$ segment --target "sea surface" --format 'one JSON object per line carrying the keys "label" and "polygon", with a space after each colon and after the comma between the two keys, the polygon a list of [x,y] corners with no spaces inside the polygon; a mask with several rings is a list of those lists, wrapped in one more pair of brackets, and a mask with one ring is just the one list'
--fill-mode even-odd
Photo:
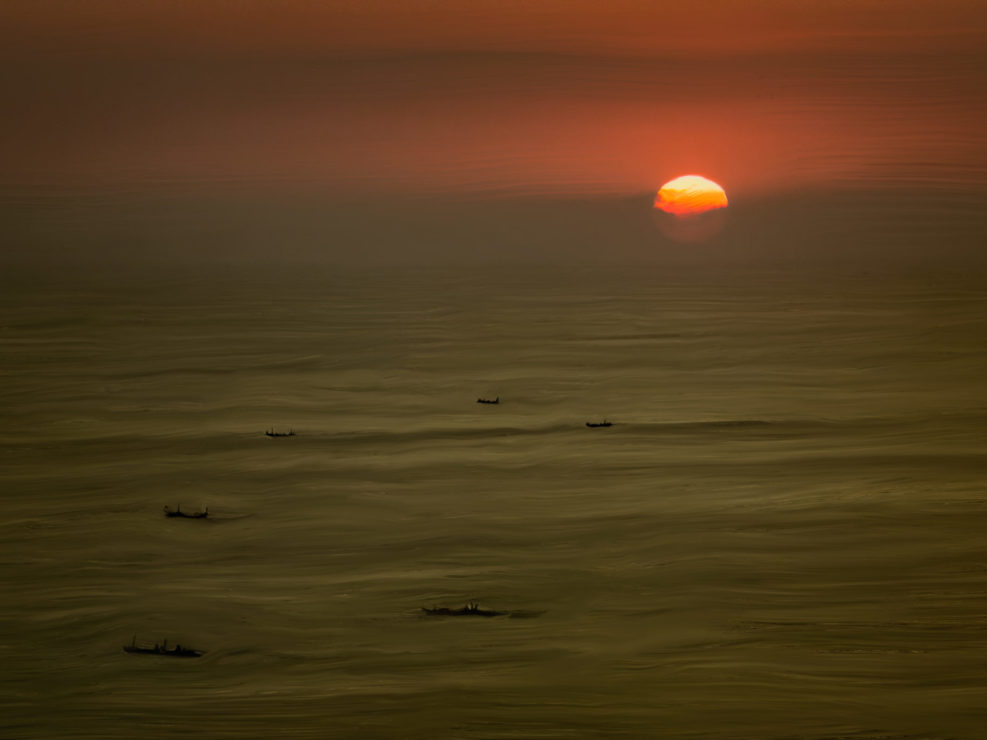
{"label": "sea surface", "polygon": [[[987,738],[987,295],[977,278],[859,274],[689,274],[657,269],[500,269],[142,271],[52,275],[7,273],[0,298],[0,736],[7,738],[680,738],[794,740]],[[205,651],[198,659],[126,654],[122,646],[165,641]],[[471,603],[510,614],[493,617],[428,617],[421,608]],[[209,509],[207,520],[167,519],[162,508]]]}

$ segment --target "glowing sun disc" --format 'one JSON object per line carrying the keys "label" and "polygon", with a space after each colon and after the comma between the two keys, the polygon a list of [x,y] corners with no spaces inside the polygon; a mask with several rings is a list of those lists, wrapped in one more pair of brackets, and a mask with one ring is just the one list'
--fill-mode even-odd
{"label": "glowing sun disc", "polygon": [[654,208],[679,216],[687,216],[727,207],[728,203],[726,194],[722,187],[713,181],[698,175],[684,175],[665,183],[659,190],[655,199]]}

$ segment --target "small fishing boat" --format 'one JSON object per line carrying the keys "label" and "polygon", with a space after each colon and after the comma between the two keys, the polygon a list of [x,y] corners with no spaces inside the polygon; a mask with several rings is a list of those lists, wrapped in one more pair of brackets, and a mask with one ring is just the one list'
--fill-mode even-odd
{"label": "small fishing boat", "polygon": [[611,427],[613,423],[606,421],[596,423],[592,422],[586,422],[586,426],[590,428]]}
{"label": "small fishing boat", "polygon": [[499,396],[494,399],[490,399],[478,398],[476,403],[494,405],[499,404]]}
{"label": "small fishing boat", "polygon": [[155,643],[153,647],[138,646],[136,642],[136,634],[130,645],[124,645],[123,650],[128,653],[159,655],[174,657],[199,657],[204,654],[203,651],[193,649],[185,647],[179,644],[169,649],[167,645],[167,640],[163,640],[161,644]]}
{"label": "small fishing boat", "polygon": [[476,602],[471,602],[459,609],[454,609],[446,607],[434,607],[432,608],[422,607],[422,611],[427,615],[432,616],[470,616],[493,617],[506,615],[508,613],[486,609],[481,609]]}
{"label": "small fishing boat", "polygon": [[176,510],[172,510],[166,505],[164,509],[165,516],[171,518],[177,517],[179,518],[202,519],[208,517],[208,506],[203,511],[191,513],[182,512],[179,505]]}
{"label": "small fishing boat", "polygon": [[272,429],[265,431],[265,435],[269,437],[291,437],[295,436],[295,431],[291,430],[287,432],[277,432]]}

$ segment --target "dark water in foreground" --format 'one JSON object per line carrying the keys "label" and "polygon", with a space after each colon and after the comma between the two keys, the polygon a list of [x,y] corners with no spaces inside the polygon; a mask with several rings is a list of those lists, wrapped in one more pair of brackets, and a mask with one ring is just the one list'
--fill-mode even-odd
{"label": "dark water in foreground", "polygon": [[[0,562],[0,736],[19,738],[320,737],[407,738],[983,738],[987,724],[987,457],[984,450],[987,301],[977,287],[933,280],[760,278],[701,280],[642,273],[301,275],[58,283],[8,280],[2,299],[2,476]],[[199,660],[125,654],[120,648],[135,635],[207,650]],[[460,606],[471,600],[494,609],[534,611],[526,618],[427,618],[420,606]],[[204,522],[163,518],[165,505],[211,511]],[[298,432],[290,440],[264,437],[271,426]],[[477,406],[476,396],[498,396],[500,406]],[[606,417],[610,430],[583,426]]]}

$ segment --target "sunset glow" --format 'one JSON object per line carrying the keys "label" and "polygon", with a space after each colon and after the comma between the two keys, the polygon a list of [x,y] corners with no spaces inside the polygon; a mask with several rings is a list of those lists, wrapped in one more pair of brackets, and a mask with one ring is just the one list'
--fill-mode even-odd
{"label": "sunset glow", "polygon": [[680,216],[694,215],[729,206],[727,196],[720,185],[704,177],[696,175],[684,175],[665,183],[658,192],[654,203],[654,207],[665,212]]}

